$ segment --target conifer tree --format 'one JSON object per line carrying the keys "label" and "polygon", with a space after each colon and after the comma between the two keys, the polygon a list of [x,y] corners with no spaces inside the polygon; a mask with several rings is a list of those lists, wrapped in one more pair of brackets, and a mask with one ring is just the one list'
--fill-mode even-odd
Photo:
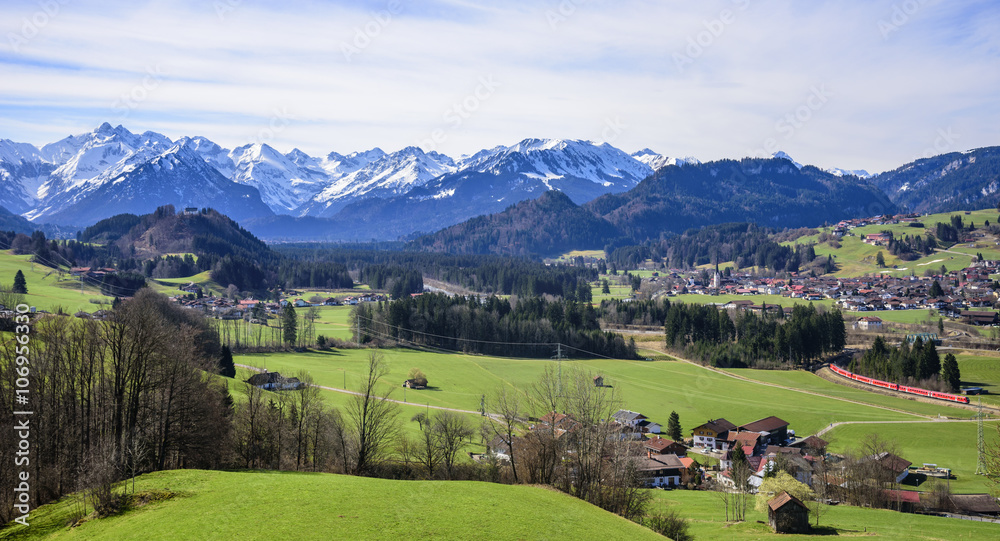
{"label": "conifer tree", "polygon": [[23,272],[19,269],[16,273],[14,279],[12,290],[14,293],[23,294],[27,294],[28,292],[26,284],[26,280]]}

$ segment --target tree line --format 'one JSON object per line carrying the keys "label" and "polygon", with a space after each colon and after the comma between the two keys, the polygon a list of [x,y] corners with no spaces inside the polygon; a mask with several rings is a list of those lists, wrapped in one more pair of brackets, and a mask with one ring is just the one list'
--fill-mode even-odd
{"label": "tree line", "polygon": [[360,271],[371,264],[419,271],[423,277],[450,283],[483,294],[531,296],[547,294],[587,302],[592,299],[589,283],[598,278],[598,269],[566,265],[548,265],[525,258],[490,255],[462,255],[405,251],[396,251],[396,244],[344,245],[321,243],[299,243],[274,246],[275,251],[295,260],[344,264],[350,271]]}
{"label": "tree line", "polygon": [[863,353],[852,358],[848,370],[869,377],[901,384],[948,392],[955,392],[959,390],[961,377],[956,357],[949,352],[942,363],[933,341],[924,341],[918,337],[911,345],[905,341],[899,346],[889,346],[882,336],[877,336],[870,348]]}
{"label": "tree line", "polygon": [[667,347],[707,364],[720,367],[741,367],[772,368],[778,366],[796,366],[819,359],[824,355],[841,351],[846,343],[846,332],[841,312],[837,310],[821,313],[812,305],[795,305],[787,318],[781,306],[765,307],[764,313],[759,315],[749,310],[739,310],[732,315],[713,306],[675,303],[668,308],[664,324],[665,339]]}
{"label": "tree line", "polygon": [[632,359],[637,357],[635,345],[618,334],[601,331],[596,312],[589,304],[558,298],[549,300],[541,297],[504,299],[493,296],[483,298],[425,294],[382,303],[359,304],[352,312],[352,319],[360,322],[360,336],[355,335],[360,343],[390,342],[499,356],[550,357],[556,354],[555,344],[563,344],[575,350],[563,354],[582,355],[594,354],[614,358]]}

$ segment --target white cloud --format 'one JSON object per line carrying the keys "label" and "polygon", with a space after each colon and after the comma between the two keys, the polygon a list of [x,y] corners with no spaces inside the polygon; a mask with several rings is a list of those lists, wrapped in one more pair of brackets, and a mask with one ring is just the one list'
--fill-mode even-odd
{"label": "white cloud", "polygon": [[[280,149],[300,148],[312,154],[380,147],[392,150],[425,140],[437,129],[446,137],[437,150],[455,155],[535,136],[601,139],[610,120],[625,125],[612,144],[631,151],[646,146],[669,155],[694,155],[704,159],[743,156],[771,139],[800,162],[878,171],[909,161],[933,143],[938,130],[951,128],[961,137],[953,150],[996,144],[994,127],[999,119],[996,29],[1000,10],[988,1],[813,2],[730,0],[706,2],[521,2],[499,6],[473,0],[431,3],[400,0],[398,11],[391,2],[345,3],[301,2],[274,8],[249,0],[220,0],[179,6],[172,2],[127,3],[98,9],[67,3],[15,51],[10,40],[40,8],[31,1],[0,6],[0,71],[0,136],[36,144],[95,128],[101,121],[121,122],[134,131],[161,130],[171,137],[201,134],[229,147],[251,141],[277,112],[286,111],[293,119],[271,142]],[[494,77],[501,85],[457,126],[445,114],[475,92],[481,77]],[[801,107],[817,85],[828,87],[831,97],[790,135],[781,119]],[[138,90],[151,69],[164,75],[155,88]],[[132,92],[144,97],[125,113],[115,105]],[[677,54],[692,60],[678,69]]]}

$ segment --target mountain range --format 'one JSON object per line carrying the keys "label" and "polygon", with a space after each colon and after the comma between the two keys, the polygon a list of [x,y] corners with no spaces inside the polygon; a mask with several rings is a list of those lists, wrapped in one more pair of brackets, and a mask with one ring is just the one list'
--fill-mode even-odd
{"label": "mountain range", "polygon": [[[448,228],[475,217],[497,213],[554,189],[566,194],[568,201],[610,224],[618,234],[640,239],[709,222],[747,220],[780,227],[800,225],[896,209],[935,210],[935,205],[992,204],[997,187],[995,148],[930,157],[872,177],[866,171],[803,166],[782,152],[769,159],[725,160],[703,163],[693,157],[666,157],[647,148],[631,154],[609,145],[577,140],[526,139],[509,146],[499,146],[456,158],[411,147],[388,153],[378,148],[347,154],[332,152],[316,158],[296,148],[285,154],[262,142],[227,149],[203,137],[170,138],[150,131],[139,134],[105,123],[91,132],[67,137],[41,147],[0,138],[0,206],[36,224],[83,227],[119,213],[146,214],[161,206],[213,208],[234,218],[259,237],[275,240],[358,240],[411,238]],[[950,183],[948,195],[933,188],[942,182]]]}

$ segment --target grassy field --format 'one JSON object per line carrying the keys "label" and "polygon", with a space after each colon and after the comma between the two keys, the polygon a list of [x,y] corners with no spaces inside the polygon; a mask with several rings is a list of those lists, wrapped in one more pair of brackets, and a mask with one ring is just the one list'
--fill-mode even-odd
{"label": "grassy field", "polygon": [[[973,422],[934,422],[930,423],[880,423],[840,425],[823,436],[830,444],[829,451],[841,453],[848,448],[853,448],[868,434],[877,433],[880,437],[897,444],[900,456],[918,466],[924,463],[934,463],[941,467],[952,469],[955,478],[950,481],[951,490],[956,493],[979,493],[988,492],[990,484],[984,476],[975,475],[977,464],[977,424]],[[983,429],[988,444],[995,443],[997,439],[996,421],[987,421]],[[925,488],[921,485],[911,485],[903,488],[921,490]]]}
{"label": "grassy field", "polygon": [[682,302],[692,304],[725,303],[732,301],[745,300],[750,300],[756,305],[760,305],[763,303],[770,305],[779,305],[785,307],[793,306],[796,304],[809,304],[810,302],[817,306],[825,306],[832,309],[835,305],[833,299],[824,299],[817,301],[809,301],[799,298],[784,297],[780,295],[754,295],[750,296],[736,295],[720,295],[714,296],[710,295],[688,294],[670,297],[671,302]]}
{"label": "grassy field", "polygon": [[968,417],[969,411],[955,408],[942,403],[927,403],[887,396],[837,384],[822,378],[810,372],[799,370],[782,371],[777,370],[730,369],[726,372],[757,381],[779,385],[868,404],[902,410],[923,415],[933,416]]}
{"label": "grassy field", "polygon": [[110,298],[103,296],[96,287],[85,284],[81,292],[80,282],[66,273],[61,276],[51,268],[31,263],[29,255],[14,255],[8,250],[2,250],[0,254],[0,282],[8,288],[13,282],[14,276],[19,269],[24,273],[28,290],[25,302],[42,310],[53,311],[60,307],[66,312],[71,313],[81,310],[91,312],[101,307],[91,302],[92,299],[107,303],[112,302]]}
{"label": "grassy field", "polygon": [[179,293],[178,286],[186,285],[190,283],[201,286],[206,295],[210,293],[217,295],[221,295],[224,291],[226,287],[221,286],[211,279],[210,275],[210,271],[204,271],[195,275],[189,277],[173,278],[162,278],[149,281],[150,286],[157,291],[171,296]]}
{"label": "grassy field", "polygon": [[899,513],[892,511],[860,508],[847,506],[825,506],[820,519],[820,526],[813,535],[774,534],[767,525],[767,514],[754,511],[752,503],[747,513],[747,522],[732,524],[726,522],[723,506],[717,494],[710,492],[676,490],[667,492],[654,491],[657,500],[678,511],[680,515],[690,520],[690,532],[696,539],[761,540],[849,537],[919,540],[963,539],[978,540],[996,538],[998,525],[994,524],[920,515]]}
{"label": "grassy field", "polygon": [[969,398],[974,405],[980,397],[983,403],[1000,407],[1000,357],[975,354],[956,355],[963,385],[983,387],[989,394]]}
{"label": "grassy field", "polygon": [[[665,422],[671,411],[677,411],[686,430],[711,418],[725,417],[738,425],[774,414],[789,422],[797,434],[808,435],[836,421],[885,420],[907,421],[950,411],[943,406],[919,404],[908,400],[864,394],[867,402],[903,410],[898,412],[837,400],[837,396],[851,397],[852,391],[814,381],[817,395],[776,388],[734,378],[680,361],[631,361],[603,360],[564,361],[562,369],[567,372],[575,367],[602,376],[624,399],[626,406],[661,423]],[[421,369],[428,377],[431,388],[423,391],[407,391],[407,402],[474,411],[479,409],[481,396],[502,385],[522,390],[538,378],[547,365],[557,369],[557,362],[549,360],[499,358],[476,355],[444,354],[401,349],[382,350],[391,371],[384,385],[399,386],[413,367]],[[357,388],[367,360],[368,350],[341,350],[339,351],[237,356],[237,363],[257,366],[284,373],[306,370],[321,385],[340,388],[346,384],[349,389]],[[396,388],[394,398],[402,399],[402,389]],[[332,404],[344,398],[331,396]]]}
{"label": "grassy field", "polygon": [[478,482],[398,481],[336,475],[281,472],[233,472],[178,470],[143,475],[136,481],[136,492],[168,492],[174,496],[109,518],[89,520],[71,530],[67,525],[73,515],[72,497],[43,507],[32,514],[31,526],[12,528],[0,532],[0,539],[21,540],[124,540],[233,539],[250,540],[346,539],[498,539],[592,539],[623,540],[664,539],[652,531],[572,497],[550,489],[525,485],[512,486]]}

